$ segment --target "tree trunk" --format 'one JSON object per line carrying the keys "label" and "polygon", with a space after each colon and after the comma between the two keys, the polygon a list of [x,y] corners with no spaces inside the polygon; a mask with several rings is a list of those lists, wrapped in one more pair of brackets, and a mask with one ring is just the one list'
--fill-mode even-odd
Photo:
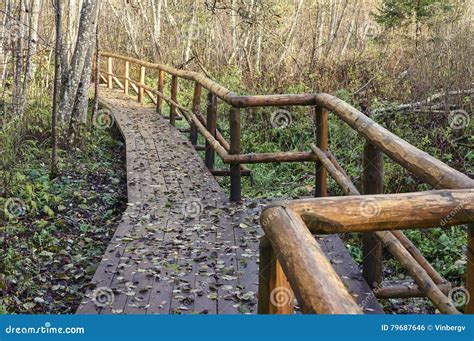
{"label": "tree trunk", "polygon": [[80,21],[78,34],[74,52],[71,61],[71,66],[67,72],[67,76],[65,81],[64,88],[61,92],[61,97],[58,114],[60,119],[68,121],[71,117],[74,103],[87,59],[88,51],[94,43],[94,28],[96,24],[98,9],[98,0],[92,0],[88,1],[84,1],[81,11]]}
{"label": "tree trunk", "polygon": [[55,19],[56,31],[55,54],[55,64],[54,87],[53,97],[52,112],[52,121],[51,125],[52,137],[52,154],[51,165],[50,178],[54,178],[58,175],[57,158],[57,127],[58,105],[61,83],[61,74],[60,66],[61,68],[62,42],[62,29],[61,25],[62,21],[62,15],[61,0],[55,0],[55,12],[56,10]]}
{"label": "tree trunk", "polygon": [[95,46],[91,45],[87,54],[84,67],[82,73],[81,79],[79,84],[73,109],[69,124],[69,132],[68,134],[70,141],[79,138],[81,127],[86,125],[87,121],[87,116],[89,96],[89,89],[91,84],[92,62]]}
{"label": "tree trunk", "polygon": [[11,33],[15,31],[11,28],[10,37],[13,41],[14,52],[13,53],[14,78],[12,98],[12,111],[16,117],[22,117],[26,100],[24,96],[23,78],[24,68],[24,60],[23,56],[24,50],[24,38],[23,40],[25,29],[24,20],[26,11],[24,7],[24,1],[20,0],[18,10],[17,8],[18,13],[16,17],[16,22],[12,22],[12,25],[15,25],[16,34]]}

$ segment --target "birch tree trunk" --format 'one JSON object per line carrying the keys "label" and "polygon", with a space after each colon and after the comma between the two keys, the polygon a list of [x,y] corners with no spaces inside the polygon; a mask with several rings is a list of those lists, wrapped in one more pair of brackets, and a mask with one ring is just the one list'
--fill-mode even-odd
{"label": "birch tree trunk", "polygon": [[154,24],[153,27],[154,27],[153,31],[154,51],[154,55],[156,61],[159,58],[160,54],[160,50],[161,28],[162,6],[163,0],[152,0],[153,20]]}
{"label": "birch tree trunk", "polygon": [[62,70],[63,72],[67,72],[67,75],[64,87],[61,92],[59,108],[58,114],[60,119],[64,121],[69,121],[72,114],[73,105],[76,98],[79,85],[86,62],[88,52],[90,47],[94,45],[94,28],[96,24],[98,12],[98,0],[90,0],[84,1],[81,11],[79,29],[75,46],[74,53],[71,60],[71,67],[67,70]]}
{"label": "birch tree trunk", "polygon": [[186,46],[184,57],[184,61],[185,63],[190,59],[192,44],[192,42],[197,31],[197,21],[196,17],[197,7],[197,1],[195,0],[193,5],[193,9],[191,22],[189,28],[188,27]]}
{"label": "birch tree trunk", "polygon": [[16,26],[10,28],[10,36],[13,41],[14,53],[13,51],[14,60],[13,58],[14,76],[14,83],[12,97],[12,110],[15,116],[20,117],[23,115],[26,98],[25,100],[24,95],[23,77],[24,69],[24,57],[23,59],[24,48],[25,22],[26,12],[24,0],[20,0],[18,10],[17,8],[16,22],[12,24]]}
{"label": "birch tree trunk", "polygon": [[30,0],[28,7],[28,27],[27,54],[25,60],[25,70],[24,77],[23,92],[26,99],[29,92],[29,88],[31,81],[35,74],[36,68],[36,63],[35,59],[37,51],[38,35],[38,27],[39,21],[40,11],[42,4],[42,0]]}
{"label": "birch tree trunk", "polygon": [[0,27],[0,38],[2,42],[0,44],[0,71],[1,69],[0,76],[0,84],[4,90],[5,88],[5,80],[7,72],[8,58],[9,52],[7,46],[3,42],[8,40],[8,36],[7,27],[9,2],[11,0],[6,0],[4,4],[0,8],[1,9],[0,14],[0,22],[4,23]]}
{"label": "birch tree trunk", "polygon": [[229,59],[229,63],[231,63],[237,53],[237,15],[236,2],[237,1],[233,0],[231,2],[231,22],[232,48],[231,55]]}
{"label": "birch tree trunk", "polygon": [[[80,82],[78,88],[76,98],[73,109],[69,124],[69,131],[68,135],[71,142],[80,135],[81,126],[85,126],[87,123],[87,116],[89,96],[89,90],[91,83],[92,65],[92,61],[94,53],[95,48],[95,44],[91,44],[88,51],[86,56],[85,63],[82,73]],[[94,38],[95,36],[97,27],[95,27],[94,34]]]}
{"label": "birch tree trunk", "polygon": [[279,67],[283,61],[285,59],[289,49],[292,44],[294,33],[298,20],[300,14],[303,6],[304,0],[300,0],[297,5],[288,34],[285,42],[285,46],[283,51],[280,56],[276,65]]}

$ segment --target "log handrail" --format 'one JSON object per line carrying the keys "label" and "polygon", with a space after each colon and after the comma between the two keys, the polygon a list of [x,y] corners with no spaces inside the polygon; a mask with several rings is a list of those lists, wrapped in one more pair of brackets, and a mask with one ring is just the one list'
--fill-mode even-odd
{"label": "log handrail", "polygon": [[[296,95],[287,94],[281,95],[267,95],[239,96],[216,82],[197,72],[176,69],[167,65],[148,62],[133,58],[111,53],[102,52],[100,56],[117,59],[165,72],[171,75],[196,82],[229,104],[238,108],[258,106],[319,106],[332,112],[354,129],[368,141],[382,151],[396,162],[435,188],[450,188],[454,189],[467,188],[474,188],[474,180],[462,173],[452,168],[400,138],[378,124],[349,104],[332,95],[323,93]],[[259,154],[248,154],[246,155],[233,155],[224,160],[225,163],[250,163],[259,162]],[[163,96],[163,94],[138,82],[134,82],[137,86],[142,87],[158,95]],[[290,158],[290,161],[308,161],[312,158],[297,158]],[[268,156],[261,158],[267,162],[272,162],[272,157]],[[285,156],[282,160],[276,156],[274,162],[286,161]],[[174,105],[175,101],[170,101]]]}
{"label": "log handrail", "polygon": [[[440,190],[410,193],[354,196],[330,197],[294,200],[285,205],[300,215],[312,233],[319,234],[327,234],[351,232],[368,232],[422,228],[427,228],[441,225],[448,226],[467,224],[474,220],[474,189],[467,189],[463,190]],[[445,224],[443,219],[449,217]]]}
{"label": "log handrail", "polygon": [[[386,231],[391,229],[424,228],[439,226],[447,227],[467,223],[474,221],[474,189],[469,190],[433,191],[400,194],[333,197],[297,200],[272,204],[261,213],[261,224],[288,281],[305,313],[321,313],[326,314],[341,313],[353,305],[346,291],[342,289],[333,269],[328,269],[326,258],[318,252],[312,233],[373,232],[402,264],[418,285],[419,290],[433,302],[442,313],[460,314],[446,293],[446,282],[440,282],[437,276],[430,274],[428,269],[410,254],[396,234]],[[260,291],[267,293],[278,289],[270,283],[262,283]],[[362,213],[368,204],[372,205],[371,210],[375,210],[371,218]],[[420,295],[419,291],[405,292],[398,289],[390,295],[400,292],[404,295]],[[340,310],[331,307],[331,302],[338,302]],[[263,305],[268,306],[268,302],[262,299]],[[261,313],[268,313],[271,309],[265,309]],[[333,291],[328,295],[325,290]]]}
{"label": "log handrail", "polygon": [[240,96],[216,82],[197,72],[177,69],[168,65],[148,62],[133,58],[112,53],[105,52],[101,52],[100,56],[130,62],[147,68],[159,70],[180,78],[196,82],[209,91],[215,94],[221,99],[230,105],[239,108],[265,106],[279,106],[302,105],[314,105],[314,95],[310,94],[278,95],[266,95]]}
{"label": "log handrail", "polygon": [[332,95],[326,94],[315,94],[315,104],[323,107],[334,113],[362,136],[369,142],[378,148],[393,160],[417,176],[422,180],[436,188],[448,188],[453,189],[470,188],[474,188],[474,180],[462,173],[452,168],[425,152],[424,152],[392,133],[375,122],[367,116],[347,103]]}
{"label": "log handrail", "polygon": [[[205,138],[207,148],[213,152],[206,151],[206,164],[212,173],[220,172],[213,169],[215,153],[219,156],[225,164],[230,164],[230,170],[223,170],[221,174],[231,176],[231,201],[239,201],[241,197],[241,177],[244,172],[251,172],[244,164],[275,162],[314,162],[316,166],[315,196],[323,197],[327,196],[327,174],[333,177],[346,194],[357,198],[321,198],[286,203],[285,210],[299,218],[293,218],[295,237],[315,233],[365,232],[364,251],[378,245],[378,252],[365,255],[364,276],[372,287],[379,282],[381,275],[381,253],[380,240],[405,267],[418,285],[419,290],[405,291],[395,288],[389,293],[418,294],[420,290],[435,303],[442,312],[458,313],[441,289],[446,289],[447,284],[403,233],[394,229],[423,228],[434,226],[438,222],[440,214],[447,214],[450,218],[444,226],[468,223],[468,244],[467,289],[474,298],[474,252],[473,195],[474,180],[398,137],[349,104],[332,95],[323,93],[266,95],[238,95],[215,81],[197,72],[177,69],[167,65],[149,62],[112,53],[103,52],[99,55],[107,59],[107,68],[100,71],[97,81],[103,80],[111,90],[115,82],[127,95],[130,85],[137,95],[140,103],[146,94],[156,105],[157,112],[162,113],[162,101],[170,106],[170,122],[173,126],[180,113],[190,125],[191,141],[197,150],[202,150],[202,146],[197,145],[197,132]],[[382,153],[436,189],[454,189],[462,191],[435,191],[404,194],[403,199],[412,204],[423,203],[418,210],[421,214],[409,216],[399,209],[395,202],[399,195],[362,196],[328,149],[328,115],[329,111],[347,124],[366,140],[364,158],[370,165],[376,158],[378,164],[364,172],[364,193],[383,193],[383,162]],[[308,151],[242,154],[240,143],[240,107],[311,106],[315,108],[316,144],[311,144]],[[325,303],[321,306],[308,308],[314,298],[301,287],[300,278],[294,277],[287,260],[279,257],[278,266],[272,268],[271,277],[283,285],[288,277],[298,299],[310,301],[303,303],[303,311],[324,312],[337,312]],[[230,144],[220,133],[217,126],[217,97],[231,106],[229,118],[230,134]],[[177,96],[179,79],[194,82],[194,94],[191,109],[180,105]],[[361,215],[356,206],[362,200],[371,200],[384,208],[382,213],[374,218]],[[157,90],[146,84],[145,73],[147,68],[159,71]],[[207,118],[201,113],[200,102],[202,88],[208,90]],[[113,59],[125,62],[125,76],[114,75],[113,68]],[[130,63],[140,66],[140,80],[133,80],[130,76]],[[164,95],[165,74],[171,75],[171,97]],[[438,202],[438,214],[431,214],[424,205]],[[280,309],[273,309],[266,299],[270,312],[291,311],[291,303]],[[352,303],[348,303],[346,294],[341,290],[339,295],[350,313]],[[319,260],[311,264],[312,271],[325,262],[319,255]],[[474,299],[466,307],[466,312],[474,313]],[[306,233],[301,232],[301,226],[295,223],[298,219],[304,221]],[[319,299],[325,299],[325,290],[316,291]],[[271,247],[281,249],[282,245],[270,241]],[[291,257],[305,256],[301,250],[295,252]],[[329,211],[320,210],[322,205],[329,205]],[[331,214],[337,210],[342,213],[337,217]],[[453,219],[450,214],[454,209],[457,213]],[[329,270],[325,272],[330,278],[333,273]],[[264,228],[266,234],[272,234],[270,230]],[[317,288],[322,283],[315,281]],[[289,276],[281,275],[282,270]],[[318,254],[313,247],[313,255]],[[334,282],[330,285],[340,285]]]}
{"label": "log handrail", "polygon": [[[265,299],[262,294],[267,292],[271,298],[282,294],[286,301],[291,300],[291,292],[294,292],[303,313],[310,314],[361,314],[362,311],[346,288],[343,282],[335,271],[331,263],[299,215],[287,207],[283,206],[273,206],[263,211],[261,217],[261,225],[265,232],[265,236],[271,245],[275,257],[268,262],[261,265],[262,271],[268,270],[273,266],[277,266],[276,257],[290,285],[291,290],[262,278],[259,285],[259,291],[261,299]],[[271,299],[265,303],[270,311],[272,306],[278,308],[278,300]],[[266,313],[260,305],[259,312]]]}

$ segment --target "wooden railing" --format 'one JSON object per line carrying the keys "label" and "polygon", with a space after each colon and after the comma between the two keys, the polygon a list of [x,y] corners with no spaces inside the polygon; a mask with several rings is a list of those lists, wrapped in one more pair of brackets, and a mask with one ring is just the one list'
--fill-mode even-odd
{"label": "wooden railing", "polygon": [[[400,229],[440,226],[441,219],[446,226],[468,223],[467,291],[474,297],[474,258],[473,191],[448,191],[376,196],[383,193],[383,153],[436,189],[474,189],[474,180],[415,147],[393,134],[347,103],[329,94],[239,96],[202,74],[110,53],[102,53],[99,57],[107,63],[105,71],[98,65],[100,78],[112,89],[115,83],[128,95],[131,87],[142,104],[146,95],[156,104],[157,113],[163,114],[163,101],[169,105],[169,121],[173,126],[182,115],[189,124],[190,140],[197,150],[205,150],[205,164],[215,175],[230,175],[230,198],[234,201],[241,200],[241,176],[251,173],[245,164],[276,162],[315,162],[315,197],[327,197],[327,174],[339,184],[346,195],[360,196],[355,198],[330,198],[294,201],[265,210],[262,215],[262,225],[266,235],[262,241],[260,266],[262,267],[259,294],[259,313],[290,313],[292,306],[276,307],[269,301],[269,295],[276,285],[290,286],[305,313],[357,313],[361,312],[313,238],[311,233],[363,232],[363,276],[373,288],[382,283],[382,244],[386,247],[410,273],[418,286],[415,290],[399,288],[378,288],[377,293],[381,297],[424,295],[430,298],[440,311],[446,313],[458,312],[445,294],[449,284],[434,269]],[[241,107],[308,106],[315,108],[316,139],[308,151],[248,154],[241,154]],[[332,113],[358,132],[366,141],[363,158],[362,196],[329,150],[328,141],[328,111]],[[217,126],[217,104],[219,99],[232,106],[229,114],[230,142],[225,141]],[[178,102],[179,81],[194,82],[192,108],[186,108]],[[158,73],[157,88],[146,85],[146,75],[148,68]],[[214,169],[215,153],[231,168],[227,171]],[[207,90],[206,118],[201,111],[202,89]],[[132,79],[130,75],[131,63],[139,67],[139,80]],[[376,215],[366,214],[360,206],[375,204]],[[123,75],[112,72],[116,61],[123,65]],[[169,96],[165,95],[165,75],[171,76]],[[206,139],[206,146],[197,146],[198,132]],[[474,314],[474,298],[468,304],[465,311]]]}
{"label": "wooden railing", "polygon": [[[297,200],[281,204],[274,204],[262,213],[261,224],[266,234],[261,243],[259,294],[259,313],[292,313],[292,300],[288,300],[286,305],[275,304],[269,298],[272,292],[294,292],[303,313],[334,314],[363,313],[350,295],[312,235],[348,232],[373,233],[400,263],[417,284],[417,288],[409,288],[379,287],[375,292],[375,296],[386,298],[419,296],[420,292],[434,303],[441,313],[459,313],[451,300],[446,295],[448,290],[447,283],[434,269],[400,230],[414,228],[438,227],[447,216],[444,227],[468,223],[474,221],[474,190],[443,190],[404,194],[370,195],[350,197],[333,197]],[[369,218],[361,212],[368,203],[378,212]],[[472,271],[472,262],[467,267]]]}

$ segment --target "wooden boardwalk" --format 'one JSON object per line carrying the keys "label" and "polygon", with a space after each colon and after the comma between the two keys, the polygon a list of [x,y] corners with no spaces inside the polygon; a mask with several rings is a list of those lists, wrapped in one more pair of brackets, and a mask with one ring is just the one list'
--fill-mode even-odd
{"label": "wooden boardwalk", "polygon": [[[152,108],[146,108],[117,91],[102,89],[100,97],[101,104],[107,107],[113,115],[126,143],[128,198],[128,207],[111,241],[77,312],[83,314],[167,314],[180,313],[225,314],[256,313],[256,303],[258,280],[258,240],[263,234],[258,223],[260,212],[267,202],[248,201],[238,204],[230,203],[226,194],[208,170],[188,139],[172,126]],[[372,292],[362,278],[359,268],[349,255],[339,237],[333,235],[318,239],[337,271],[366,313],[383,313]]]}

